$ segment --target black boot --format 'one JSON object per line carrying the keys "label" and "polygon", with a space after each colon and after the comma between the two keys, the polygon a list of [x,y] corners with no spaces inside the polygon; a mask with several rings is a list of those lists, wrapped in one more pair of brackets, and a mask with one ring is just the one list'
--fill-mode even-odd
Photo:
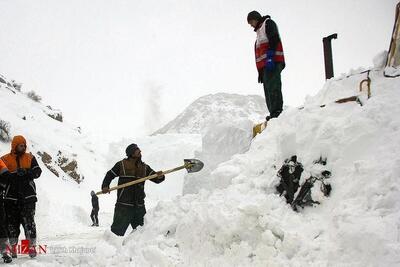
{"label": "black boot", "polygon": [[37,256],[37,253],[35,247],[33,247],[29,249],[29,257],[32,258],[33,258]]}
{"label": "black boot", "polygon": [[2,256],[4,263],[10,263],[12,262],[12,258],[8,252],[3,252]]}

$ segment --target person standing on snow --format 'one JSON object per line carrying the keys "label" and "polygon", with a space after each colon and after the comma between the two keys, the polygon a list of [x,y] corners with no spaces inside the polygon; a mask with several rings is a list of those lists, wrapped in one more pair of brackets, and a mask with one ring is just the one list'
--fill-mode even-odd
{"label": "person standing on snow", "polygon": [[[10,172],[9,183],[6,188],[4,197],[10,243],[11,247],[15,248],[18,242],[18,238],[20,233],[20,225],[22,224],[25,232],[25,236],[29,241],[29,257],[36,257],[36,225],[34,220],[35,212],[35,206],[37,201],[36,190],[36,186],[34,180],[40,177],[42,171],[35,157],[30,153],[26,153],[27,144],[25,138],[19,135],[13,138],[11,146],[11,152],[1,157],[1,158]],[[13,248],[11,257],[16,258],[17,254]]]}
{"label": "person standing on snow", "polygon": [[91,198],[92,206],[92,211],[90,216],[92,220],[93,223],[92,226],[99,226],[98,214],[99,210],[99,205],[98,198],[93,190],[92,192],[91,190],[91,194],[92,200]]}
{"label": "person standing on snow", "polygon": [[2,257],[4,262],[8,263],[12,262],[12,257],[11,257],[8,249],[9,245],[8,238],[8,234],[6,216],[4,205],[4,201],[3,197],[4,193],[4,190],[7,186],[10,173],[9,172],[6,166],[2,160],[0,158],[0,248]]}
{"label": "person standing on snow", "polygon": [[285,63],[283,49],[280,37],[276,23],[272,20],[270,16],[266,16],[262,17],[258,11],[251,11],[247,17],[247,21],[257,34],[255,45],[255,55],[256,65],[258,72],[258,82],[263,84],[266,102],[269,114],[266,118],[267,122],[270,118],[275,118],[279,116],[283,109],[283,100],[281,88],[281,72],[285,67]]}
{"label": "person standing on snow", "polygon": [[[117,192],[117,201],[115,207],[113,221],[111,227],[111,231],[118,236],[123,236],[130,224],[134,230],[138,226],[144,224],[144,217],[146,213],[145,204],[145,197],[144,186],[145,182],[119,189]],[[156,173],[158,177],[150,180],[153,182],[158,183],[164,182],[165,178],[161,171],[156,172],[148,165],[141,161],[141,151],[136,144],[131,144],[126,149],[126,158],[116,163],[112,169],[107,172],[102,184],[102,192],[105,193],[109,192],[109,186],[111,182],[115,177],[119,177],[118,185],[133,181]]]}

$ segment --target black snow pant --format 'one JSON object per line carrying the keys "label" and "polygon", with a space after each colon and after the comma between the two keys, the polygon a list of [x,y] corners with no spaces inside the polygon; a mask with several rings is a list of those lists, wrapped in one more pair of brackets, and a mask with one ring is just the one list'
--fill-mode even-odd
{"label": "black snow pant", "polygon": [[93,208],[90,216],[92,220],[93,224],[97,225],[99,224],[98,215],[99,209]]}
{"label": "black snow pant", "polygon": [[142,226],[144,223],[144,217],[146,213],[145,205],[126,206],[117,204],[115,207],[114,213],[113,222],[111,226],[111,231],[115,234],[119,236],[124,236],[125,232],[130,224],[134,230],[138,225]]}
{"label": "black snow pant", "polygon": [[3,253],[7,251],[7,247],[9,246],[8,237],[8,230],[7,223],[6,214],[3,201],[1,199],[0,201],[0,252]]}
{"label": "black snow pant", "polygon": [[268,71],[264,67],[263,78],[263,84],[266,102],[271,118],[275,118],[279,116],[283,109],[283,100],[281,88],[282,87],[281,78],[281,72],[284,67],[283,63],[277,63],[275,67],[272,71]]}
{"label": "black snow pant", "polygon": [[20,233],[20,225],[22,224],[25,234],[25,238],[28,240],[31,247],[36,246],[36,225],[34,220],[35,212],[35,202],[31,203],[16,203],[6,202],[5,206],[6,210],[8,227],[9,239],[11,247],[13,247],[18,244],[18,240]]}

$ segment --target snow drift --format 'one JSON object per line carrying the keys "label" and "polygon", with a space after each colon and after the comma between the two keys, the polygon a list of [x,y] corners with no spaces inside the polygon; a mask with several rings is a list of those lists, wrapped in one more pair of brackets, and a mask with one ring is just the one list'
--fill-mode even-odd
{"label": "snow drift", "polygon": [[[219,266],[282,266],[286,265],[301,266],[309,265],[328,266],[334,265],[369,266],[395,266],[400,263],[399,224],[400,210],[398,176],[400,169],[400,141],[399,96],[400,79],[385,79],[381,70],[371,72],[373,96],[361,106],[355,102],[340,104],[332,103],[338,98],[357,94],[358,82],[365,77],[361,75],[328,81],[323,89],[314,97],[308,98],[303,109],[289,108],[278,118],[271,121],[266,131],[255,139],[247,153],[234,156],[231,160],[220,164],[207,178],[217,184],[222,180],[229,184],[226,188],[201,190],[198,194],[189,194],[172,201],[160,202],[146,217],[147,224],[133,233],[116,257],[129,255],[130,260],[138,265]],[[305,167],[302,182],[312,170],[313,161],[322,156],[327,157],[329,168],[332,172],[331,182],[333,190],[330,198],[320,198],[322,204],[313,208],[307,208],[298,213],[294,212],[274,190],[278,180],[276,173],[283,161],[295,154]],[[320,108],[319,104],[327,104],[325,108]]]}
{"label": "snow drift", "polygon": [[219,163],[229,160],[233,155],[245,152],[249,149],[252,136],[252,130],[253,124],[264,120],[267,113],[265,101],[262,97],[254,95],[249,95],[245,96],[241,95],[224,93],[219,93],[204,96],[195,101],[173,120],[159,130],[154,134],[177,133],[201,134],[202,145],[201,149],[196,151],[195,157],[201,159],[205,164],[203,171],[197,174],[193,174],[184,178],[183,194],[196,193],[200,190],[217,186],[217,185],[208,179],[210,172],[215,169]]}

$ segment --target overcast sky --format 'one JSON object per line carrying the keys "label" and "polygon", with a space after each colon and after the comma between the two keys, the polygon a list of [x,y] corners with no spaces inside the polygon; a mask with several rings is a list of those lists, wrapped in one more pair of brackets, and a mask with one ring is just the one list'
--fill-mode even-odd
{"label": "overcast sky", "polygon": [[221,92],[263,95],[262,85],[258,84],[253,49],[255,34],[245,19],[249,11],[258,10],[262,15],[269,14],[275,20],[279,28],[284,48],[287,66],[282,73],[284,104],[294,106],[301,105],[306,95],[314,95],[324,84],[322,37],[338,32],[338,39],[333,41],[335,76],[353,69],[372,66],[372,59],[377,53],[388,49],[394,20],[396,0],[282,0],[278,1],[208,0],[158,0],[112,0],[0,0],[0,74],[23,83],[23,90],[34,90],[42,96],[44,102],[62,110],[67,121],[82,126],[84,130],[97,133],[108,140],[142,135],[154,131],[173,118],[194,100],[205,94]]}

